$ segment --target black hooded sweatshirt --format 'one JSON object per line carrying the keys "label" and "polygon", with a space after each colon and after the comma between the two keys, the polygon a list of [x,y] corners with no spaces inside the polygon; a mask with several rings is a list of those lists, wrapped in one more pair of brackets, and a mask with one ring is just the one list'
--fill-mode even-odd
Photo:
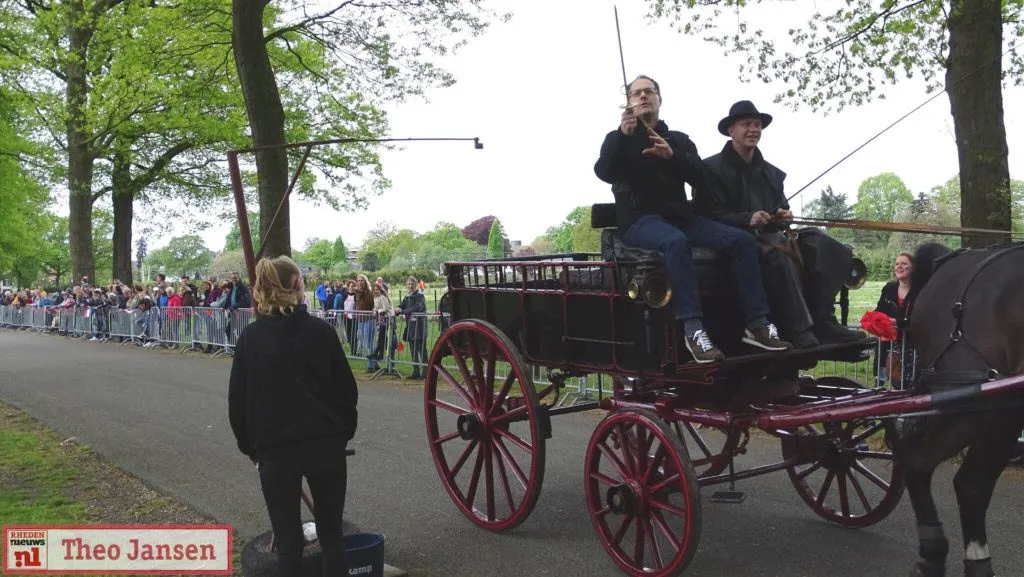
{"label": "black hooded sweatshirt", "polygon": [[231,369],[228,398],[230,423],[241,452],[253,459],[293,457],[323,448],[343,449],[356,432],[358,391],[356,382],[335,329],[323,320],[309,315],[305,305],[298,305],[293,314],[262,316],[247,326],[238,339]]}
{"label": "black hooded sweatshirt", "polygon": [[643,154],[643,150],[654,146],[641,124],[628,137],[617,128],[607,134],[594,167],[596,176],[611,185],[615,200],[618,229],[623,232],[644,214],[660,215],[668,221],[677,224],[689,218],[694,212],[686,195],[684,182],[694,187],[706,187],[707,175],[696,146],[685,133],[670,130],[664,121],[659,120],[653,128],[662,136],[673,150],[672,158],[663,159]]}

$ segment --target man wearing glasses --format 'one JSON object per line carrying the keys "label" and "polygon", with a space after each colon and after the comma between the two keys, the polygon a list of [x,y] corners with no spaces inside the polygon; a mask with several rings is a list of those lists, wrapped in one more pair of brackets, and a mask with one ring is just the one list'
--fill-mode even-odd
{"label": "man wearing glasses", "polygon": [[606,135],[594,173],[603,181],[611,184],[616,206],[617,225],[623,240],[628,245],[660,251],[672,284],[672,307],[685,339],[685,345],[698,363],[709,363],[724,360],[724,355],[711,340],[704,327],[691,247],[706,247],[720,252],[728,263],[731,277],[736,285],[746,325],[742,342],[770,351],[791,349],[791,344],[779,339],[775,325],[768,320],[769,308],[762,280],[759,251],[751,234],[694,214],[683,185],[704,187],[706,172],[696,147],[686,134],[671,130],[659,116],[662,96],[657,82],[646,76],[640,76],[627,86],[629,105],[622,114],[619,127]]}

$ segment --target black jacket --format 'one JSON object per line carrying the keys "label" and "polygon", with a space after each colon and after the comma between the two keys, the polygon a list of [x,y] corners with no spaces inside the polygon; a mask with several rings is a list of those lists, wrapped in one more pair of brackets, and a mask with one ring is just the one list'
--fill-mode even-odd
{"label": "black jacket", "polygon": [[672,223],[687,219],[693,211],[684,188],[684,182],[695,187],[703,183],[706,177],[696,146],[687,135],[681,132],[669,130],[664,121],[659,121],[654,130],[664,138],[673,149],[673,156],[667,160],[643,154],[643,150],[652,146],[649,136],[641,125],[629,137],[617,129],[608,133],[601,147],[599,159],[595,163],[595,174],[603,181],[611,184],[616,206],[617,224],[620,231],[624,231],[641,216],[656,213]]}
{"label": "black jacket", "polygon": [[290,455],[309,443],[327,442],[343,446],[354,436],[357,426],[357,385],[335,329],[323,320],[309,315],[305,305],[300,305],[292,315],[261,316],[245,328],[238,339],[231,369],[228,398],[230,423],[241,452],[255,459],[272,455]]}
{"label": "black jacket", "polygon": [[899,281],[895,280],[889,282],[883,287],[875,310],[884,314],[897,320],[898,326],[904,326],[909,322],[907,318],[907,309],[908,301],[905,297],[902,303],[899,302],[898,295]]}
{"label": "black jacket", "polygon": [[789,210],[784,191],[785,172],[765,161],[759,149],[755,149],[752,162],[748,164],[733,148],[732,143],[728,141],[722,151],[704,160],[711,176],[708,187],[694,188],[694,204],[697,212],[720,222],[741,228],[748,228],[753,213],[757,211],[770,212],[779,207]]}

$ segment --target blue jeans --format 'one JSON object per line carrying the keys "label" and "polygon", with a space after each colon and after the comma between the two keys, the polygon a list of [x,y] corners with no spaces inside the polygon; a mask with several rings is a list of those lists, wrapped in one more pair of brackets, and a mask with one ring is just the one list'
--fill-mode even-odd
{"label": "blue jeans", "polygon": [[674,225],[657,215],[643,215],[622,233],[622,240],[629,245],[662,252],[673,289],[672,305],[676,318],[681,320],[702,318],[702,313],[698,290],[696,272],[692,261],[691,246],[709,248],[721,252],[729,265],[730,273],[738,291],[745,322],[750,322],[762,317],[767,317],[770,311],[763,283],[760,265],[760,254],[754,236],[745,231],[699,216],[694,216],[679,225]]}

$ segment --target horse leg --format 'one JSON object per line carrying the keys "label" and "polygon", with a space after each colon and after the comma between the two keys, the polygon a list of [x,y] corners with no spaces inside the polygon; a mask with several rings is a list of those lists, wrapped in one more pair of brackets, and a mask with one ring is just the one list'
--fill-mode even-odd
{"label": "horse leg", "polygon": [[916,431],[903,437],[895,444],[894,451],[904,469],[906,488],[916,518],[919,541],[919,559],[910,573],[910,577],[944,577],[949,544],[944,532],[932,494],[932,478],[937,467],[969,444],[970,430],[963,427],[958,420],[940,417],[931,417],[922,426],[922,430]]}
{"label": "horse leg", "polygon": [[1007,465],[1012,454],[1019,434],[1019,421],[1013,414],[987,414],[987,422],[983,431],[984,436],[972,445],[954,478],[954,486],[958,502],[964,547],[964,577],[995,577],[987,544],[986,515],[998,479]]}

